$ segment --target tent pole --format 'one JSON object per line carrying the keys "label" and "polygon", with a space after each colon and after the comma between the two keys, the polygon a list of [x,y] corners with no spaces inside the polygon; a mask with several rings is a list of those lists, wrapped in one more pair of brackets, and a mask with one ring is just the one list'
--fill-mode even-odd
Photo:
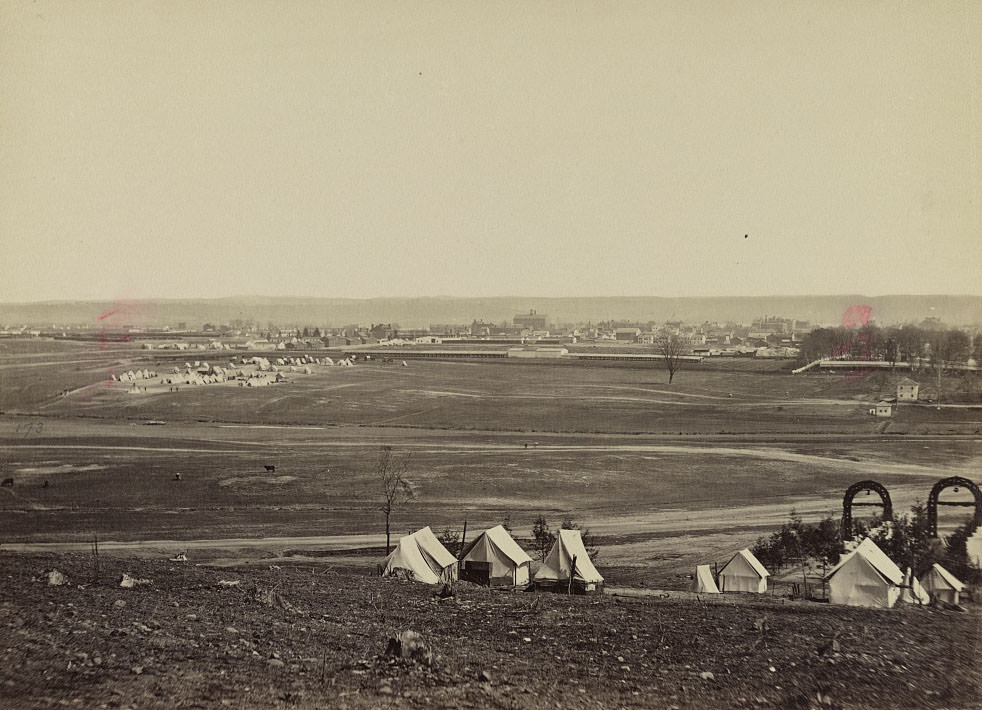
{"label": "tent pole", "polygon": [[460,544],[458,552],[458,561],[460,558],[460,556],[464,548],[465,543],[466,539],[467,523],[466,518],[463,525],[463,531],[462,531]]}
{"label": "tent pole", "polygon": [[573,580],[575,575],[576,563],[577,556],[573,554],[572,558],[569,583],[568,588],[568,595],[572,595],[573,584]]}

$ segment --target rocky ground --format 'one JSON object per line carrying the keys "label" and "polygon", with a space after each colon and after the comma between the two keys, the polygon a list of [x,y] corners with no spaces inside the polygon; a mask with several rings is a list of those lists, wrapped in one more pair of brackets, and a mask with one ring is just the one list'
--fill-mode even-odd
{"label": "rocky ground", "polygon": [[[199,567],[186,562],[98,557],[90,555],[27,556],[0,553],[0,707],[7,708],[458,708],[773,708],[781,710],[839,708],[982,708],[982,614],[974,604],[965,612],[903,607],[885,612],[748,596],[737,603],[667,597],[580,597],[493,591],[458,583],[453,598],[440,599],[433,588],[329,565],[239,569]],[[418,632],[425,647],[413,659],[385,654],[390,640],[408,629]],[[48,572],[57,569],[68,578],[63,585],[50,585]],[[118,585],[124,572],[137,581],[131,589]]]}

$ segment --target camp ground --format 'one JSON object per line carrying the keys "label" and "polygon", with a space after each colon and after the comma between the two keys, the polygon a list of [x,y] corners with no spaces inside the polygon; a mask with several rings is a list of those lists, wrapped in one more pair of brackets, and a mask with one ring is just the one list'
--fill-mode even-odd
{"label": "camp ground", "polygon": [[929,571],[920,577],[920,583],[927,594],[950,604],[959,604],[959,596],[966,586],[940,564],[934,563]]}
{"label": "camp ground", "polygon": [[709,565],[698,565],[693,580],[691,587],[691,591],[698,593],[715,594],[720,594],[720,591],[714,579]]}
{"label": "camp ground", "polygon": [[380,564],[380,576],[403,576],[408,579],[429,584],[452,581],[457,575],[457,560],[438,540],[429,527],[425,527],[409,535],[400,538],[395,548]]}
{"label": "camp ground", "polygon": [[742,592],[765,593],[767,589],[767,577],[771,575],[748,549],[740,549],[719,572],[719,591],[724,592]]}
{"label": "camp ground", "polygon": [[843,557],[837,565],[826,575],[825,579],[829,586],[829,603],[853,606],[892,608],[899,598],[904,580],[904,573],[869,538],[864,538],[852,552]]}
{"label": "camp ground", "polygon": [[523,586],[529,584],[531,558],[514,540],[503,526],[499,525],[484,531],[464,547],[461,554],[459,575],[461,579],[491,586]]}
{"label": "camp ground", "polygon": [[536,589],[562,592],[573,591],[580,593],[597,593],[603,590],[604,579],[594,566],[583,544],[579,530],[560,529],[557,534],[555,543],[542,565],[533,577]]}

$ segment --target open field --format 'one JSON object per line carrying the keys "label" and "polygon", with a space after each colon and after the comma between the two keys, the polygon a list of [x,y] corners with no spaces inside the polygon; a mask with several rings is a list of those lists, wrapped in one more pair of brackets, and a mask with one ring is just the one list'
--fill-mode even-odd
{"label": "open field", "polygon": [[[0,542],[119,540],[217,540],[224,538],[307,537],[306,550],[378,547],[381,527],[373,465],[381,444],[411,455],[410,475],[419,501],[396,511],[396,533],[420,526],[478,529],[510,517],[518,536],[526,535],[539,512],[556,525],[567,514],[598,533],[609,564],[639,566],[638,581],[676,588],[695,562],[725,557],[778,526],[793,506],[810,519],[840,514],[843,489],[857,480],[873,478],[890,488],[898,512],[925,497],[936,479],[952,475],[979,477],[982,409],[902,407],[894,420],[875,420],[864,412],[883,386],[882,376],[792,376],[770,366],[762,371],[688,368],[669,386],[662,368],[479,362],[360,363],[354,368],[315,367],[312,375],[288,373],[290,382],[257,389],[215,384],[130,394],[125,384],[108,382],[107,372],[142,367],[165,372],[176,362],[198,359],[228,362],[228,353],[147,353],[133,347],[107,351],[93,344],[38,350],[38,344],[0,359],[0,472],[16,484],[0,490]],[[283,554],[284,546],[272,544],[249,556]],[[947,513],[942,526],[948,529],[961,518]],[[355,535],[359,543],[332,544]]]}

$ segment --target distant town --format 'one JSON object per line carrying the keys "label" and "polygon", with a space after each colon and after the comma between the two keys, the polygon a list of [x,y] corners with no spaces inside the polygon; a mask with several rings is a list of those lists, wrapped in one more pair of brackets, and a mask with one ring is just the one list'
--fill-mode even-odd
{"label": "distant town", "polygon": [[690,358],[767,358],[810,362],[822,359],[887,363],[891,365],[942,359],[953,367],[976,369],[982,351],[977,325],[949,326],[936,317],[923,318],[920,322],[880,326],[861,310],[844,314],[842,324],[820,326],[803,319],[766,314],[747,323],[713,322],[603,320],[598,322],[557,323],[533,307],[505,322],[475,319],[468,323],[431,324],[427,327],[403,327],[393,322],[342,325],[261,323],[248,318],[219,323],[174,323],[150,327],[128,324],[110,316],[96,326],[73,324],[0,324],[0,337],[27,337],[140,344],[145,350],[266,351],[336,349],[386,349],[406,357],[483,356],[534,358],[588,357],[660,355],[670,340],[677,354]]}

